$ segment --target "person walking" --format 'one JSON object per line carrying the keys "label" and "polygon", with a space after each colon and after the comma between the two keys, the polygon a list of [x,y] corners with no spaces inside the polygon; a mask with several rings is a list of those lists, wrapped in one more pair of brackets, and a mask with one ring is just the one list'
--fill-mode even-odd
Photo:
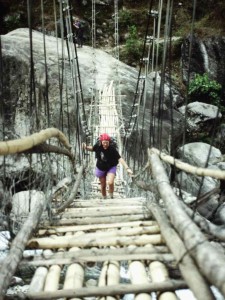
{"label": "person walking", "polygon": [[129,175],[133,174],[132,170],[130,169],[124,159],[120,155],[116,148],[110,145],[111,137],[106,133],[104,133],[99,136],[99,141],[93,146],[87,146],[86,143],[81,144],[84,150],[95,152],[97,160],[95,170],[95,176],[99,178],[100,181],[101,191],[103,199],[106,199],[106,185],[108,180],[109,190],[109,197],[113,199],[114,187],[114,180],[116,175],[116,171],[118,163],[121,163],[126,170]]}
{"label": "person walking", "polygon": [[74,25],[76,29],[76,36],[78,47],[82,47],[83,45],[83,28],[81,22],[82,21],[76,20],[75,19]]}

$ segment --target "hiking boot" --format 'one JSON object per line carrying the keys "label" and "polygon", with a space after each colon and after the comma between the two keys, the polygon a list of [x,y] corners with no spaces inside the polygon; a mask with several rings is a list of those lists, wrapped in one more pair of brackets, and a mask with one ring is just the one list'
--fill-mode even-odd
{"label": "hiking boot", "polygon": [[106,196],[102,196],[102,199],[107,199],[107,197]]}

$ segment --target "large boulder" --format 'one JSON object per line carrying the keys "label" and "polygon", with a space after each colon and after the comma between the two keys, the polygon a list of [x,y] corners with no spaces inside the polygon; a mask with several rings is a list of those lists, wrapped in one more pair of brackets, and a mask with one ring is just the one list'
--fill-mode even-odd
{"label": "large boulder", "polygon": [[[78,114],[81,119],[89,115],[92,101],[105,86],[114,81],[117,96],[121,95],[121,104],[124,123],[128,123],[132,112],[137,85],[138,74],[137,70],[119,61],[104,51],[87,46],[77,49],[77,58],[74,52],[74,43],[67,43],[62,39],[44,35],[36,31],[32,31],[32,40],[30,40],[30,33],[28,28],[20,28],[1,36],[3,77],[3,113],[0,117],[0,140],[14,139],[28,135],[48,127],[62,128],[67,137],[70,132],[71,146],[76,147],[76,134],[71,134],[76,132]],[[157,73],[150,75],[146,81],[146,101],[140,105],[141,120],[144,113],[144,121],[138,131],[134,133],[135,138],[143,130],[146,147],[150,145],[150,135],[149,130],[151,123],[160,124],[160,133],[161,131],[160,142],[164,148],[170,142],[172,117],[174,116],[173,122],[174,126],[175,140],[182,132],[183,116],[178,112],[170,113],[166,103],[163,107],[160,116],[157,108],[153,114],[151,109],[154,101],[154,107],[158,107],[161,98],[169,99],[171,95],[166,87],[164,94]],[[18,170],[25,172],[25,169],[30,167],[25,159],[18,158],[19,166],[9,158],[7,171]],[[83,97],[85,112],[80,108]],[[173,93],[177,100],[177,91]],[[162,118],[162,122],[158,122],[158,117]],[[159,133],[158,128],[154,132]],[[142,87],[140,82],[140,91]],[[31,57],[33,62],[31,65]],[[0,173],[4,171],[0,169]]]}
{"label": "large boulder", "polygon": [[[222,156],[220,150],[205,143],[198,142],[196,143],[190,143],[183,146],[178,149],[178,155],[181,160],[195,167],[208,168],[218,170],[222,167],[218,165],[221,164]],[[204,177],[197,176],[193,174],[189,174],[185,172],[179,171],[176,178],[179,184],[180,188],[194,196],[200,197],[210,192],[215,189],[220,187],[220,180],[209,177],[208,176]],[[197,211],[207,218],[211,218],[215,213],[220,205],[219,198],[219,194],[217,193],[209,197],[202,203],[196,203]]]}

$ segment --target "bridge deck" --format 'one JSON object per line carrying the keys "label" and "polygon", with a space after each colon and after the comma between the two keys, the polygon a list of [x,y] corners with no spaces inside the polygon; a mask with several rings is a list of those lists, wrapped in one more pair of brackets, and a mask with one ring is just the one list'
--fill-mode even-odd
{"label": "bridge deck", "polygon": [[[145,198],[138,198],[102,200],[95,199],[76,201],[76,207],[70,208],[59,215],[54,221],[55,225],[51,226],[47,224],[39,229],[36,235],[29,240],[26,249],[40,249],[24,258],[19,265],[21,269],[31,267],[33,272],[27,295],[30,299],[44,299],[75,298],[107,296],[117,299],[131,293],[139,294],[140,298],[151,299],[150,292],[159,291],[167,292],[186,287],[186,283],[182,280],[174,280],[173,275],[181,274],[175,269],[175,258],[170,252],[166,245],[156,221],[152,219],[150,211],[146,207]],[[175,293],[170,292],[172,299],[176,299]],[[94,275],[97,271],[98,275]]]}

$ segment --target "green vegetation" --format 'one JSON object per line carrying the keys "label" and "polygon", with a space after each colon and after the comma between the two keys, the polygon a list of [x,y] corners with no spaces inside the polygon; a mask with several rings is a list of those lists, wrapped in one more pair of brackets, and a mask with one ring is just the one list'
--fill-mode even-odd
{"label": "green vegetation", "polygon": [[119,13],[119,23],[122,28],[126,28],[132,24],[132,15],[130,10],[120,10]]}
{"label": "green vegetation", "polygon": [[129,26],[129,34],[125,44],[125,53],[130,60],[134,60],[135,61],[139,59],[140,59],[142,52],[143,45],[142,40],[138,38],[138,36],[137,29],[135,25],[131,25],[133,26]]}
{"label": "green vegetation", "polygon": [[7,29],[9,31],[13,30],[19,27],[20,23],[20,15],[16,13],[15,13],[11,15],[8,15],[8,16],[4,18],[4,25]]}
{"label": "green vegetation", "polygon": [[190,102],[195,101],[197,101],[215,105],[221,108],[221,96],[220,98],[222,87],[219,83],[214,80],[210,80],[208,76],[208,74],[204,73],[203,75],[197,74],[196,73],[195,78],[191,81],[188,89],[188,93],[190,101]]}

